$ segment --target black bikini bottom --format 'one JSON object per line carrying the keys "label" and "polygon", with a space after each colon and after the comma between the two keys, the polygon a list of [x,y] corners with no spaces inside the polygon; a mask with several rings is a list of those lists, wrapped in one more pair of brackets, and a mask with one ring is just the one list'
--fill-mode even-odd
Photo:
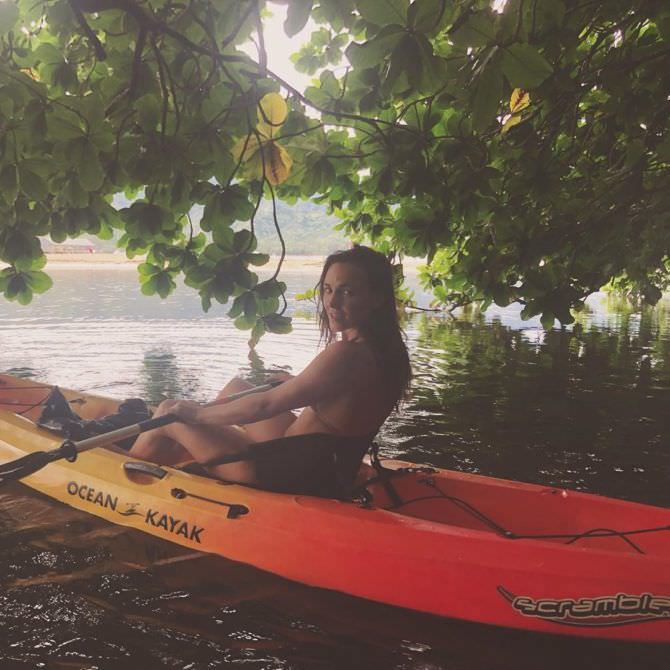
{"label": "black bikini bottom", "polygon": [[363,457],[370,446],[373,436],[351,437],[320,433],[284,437],[252,445],[251,448],[255,455],[255,468],[259,488],[276,492],[346,499],[351,495],[356,477]]}

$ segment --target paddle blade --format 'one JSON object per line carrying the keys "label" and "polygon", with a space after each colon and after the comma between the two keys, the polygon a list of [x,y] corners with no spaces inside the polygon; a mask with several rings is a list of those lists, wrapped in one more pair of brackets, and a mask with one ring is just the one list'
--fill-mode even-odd
{"label": "paddle blade", "polygon": [[35,452],[0,466],[0,486],[8,482],[19,480],[41,469],[53,460],[52,455],[48,452]]}

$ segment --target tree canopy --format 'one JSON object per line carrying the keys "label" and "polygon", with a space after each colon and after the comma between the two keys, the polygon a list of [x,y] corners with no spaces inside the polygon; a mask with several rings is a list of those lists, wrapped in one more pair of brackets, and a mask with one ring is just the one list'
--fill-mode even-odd
{"label": "tree canopy", "polygon": [[[265,332],[289,331],[279,267],[263,282],[250,268],[268,263],[269,257],[257,252],[253,221],[263,197],[323,202],[342,218],[347,234],[387,252],[428,258],[424,279],[441,303],[452,305],[475,300],[524,303],[524,316],[541,315],[544,324],[572,322],[571,309],[608,282],[654,303],[670,278],[670,5],[661,0],[290,0],[284,30],[294,36],[312,19],[318,27],[294,58],[297,69],[315,76],[312,85],[300,92],[274,72],[267,57],[263,0],[1,0],[0,5],[0,259],[9,266],[0,272],[0,291],[21,303],[50,287],[38,236],[61,240],[84,233],[108,239],[117,228],[128,256],[147,254],[139,269],[142,292],[167,296],[179,274],[199,293],[205,310],[215,301],[228,304],[238,327],[250,329],[252,344]],[[202,233],[194,233],[188,213],[195,204],[203,205]],[[120,211],[112,207],[112,197],[121,191],[134,202]],[[251,40],[256,48],[252,58],[241,47]],[[243,230],[233,230],[234,222],[248,222]]]}

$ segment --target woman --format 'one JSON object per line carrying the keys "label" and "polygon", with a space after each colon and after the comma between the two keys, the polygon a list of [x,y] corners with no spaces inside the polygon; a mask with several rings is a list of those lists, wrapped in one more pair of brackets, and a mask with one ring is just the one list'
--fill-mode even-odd
{"label": "woman", "polygon": [[[317,450],[320,434],[339,436],[343,444],[350,440],[363,439],[368,444],[407,390],[411,376],[409,359],[397,318],[391,265],[383,255],[362,245],[330,255],[326,260],[318,285],[321,335],[327,346],[301,373],[271,390],[217,405],[203,406],[190,401],[165,401],[159,406],[156,416],[170,412],[177,415],[181,421],[140,435],[131,452],[132,456],[164,464],[175,464],[191,458],[204,465],[221,457],[238,453],[252,444],[285,438],[276,443],[289,445],[302,435],[315,435],[311,443]],[[263,459],[206,467],[211,473],[224,480],[276,489],[287,488],[280,480],[281,476]],[[278,450],[275,470],[291,471],[293,482],[310,476],[315,463],[282,463],[282,454]],[[244,380],[234,379],[220,392],[219,398],[251,387]],[[297,416],[290,410],[304,408]]]}

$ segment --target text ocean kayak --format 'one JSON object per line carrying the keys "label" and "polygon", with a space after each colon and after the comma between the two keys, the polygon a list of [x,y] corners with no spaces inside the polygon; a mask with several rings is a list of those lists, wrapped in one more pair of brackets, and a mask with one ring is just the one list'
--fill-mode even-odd
{"label": "text ocean kayak", "polygon": [[[150,466],[104,448],[82,453],[75,462],[57,461],[21,481],[56,500],[108,520],[199,551],[215,553],[302,583],[436,615],[541,632],[613,639],[670,642],[670,510],[587,494],[450,471],[419,468],[396,460],[384,464],[395,472],[389,479],[395,495],[379,480],[368,485],[371,501],[345,502],[314,497],[272,493],[191,474],[168,467]],[[0,463],[57,447],[62,439],[34,425],[51,387],[0,374]],[[64,390],[79,415],[91,419],[115,412],[118,401]]]}

